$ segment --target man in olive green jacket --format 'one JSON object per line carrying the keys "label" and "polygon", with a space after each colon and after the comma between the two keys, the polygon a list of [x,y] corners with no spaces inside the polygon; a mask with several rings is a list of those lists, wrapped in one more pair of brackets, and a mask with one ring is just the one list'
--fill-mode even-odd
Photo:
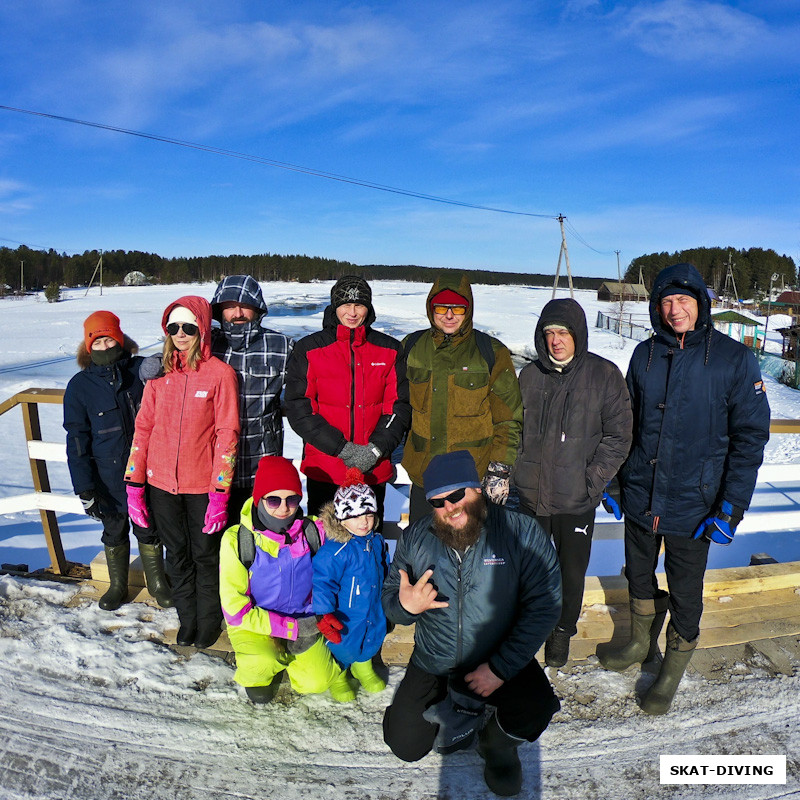
{"label": "man in olive green jacket", "polygon": [[488,499],[503,504],[507,497],[510,472],[516,457],[522,426],[522,404],[519,385],[509,350],[498,340],[473,328],[473,296],[471,286],[463,274],[442,274],[435,282],[425,302],[431,328],[408,335],[403,342],[406,351],[412,418],[402,462],[411,479],[410,523],[431,512],[422,489],[422,475],[433,455],[467,449],[473,456]]}

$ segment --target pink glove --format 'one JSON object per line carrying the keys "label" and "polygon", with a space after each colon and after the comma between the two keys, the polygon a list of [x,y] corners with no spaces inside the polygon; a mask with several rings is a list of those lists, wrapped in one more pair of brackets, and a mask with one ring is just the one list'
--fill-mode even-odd
{"label": "pink glove", "polygon": [[213,491],[209,493],[209,501],[205,516],[204,523],[203,532],[207,534],[214,534],[220,532],[225,526],[227,519],[227,506],[230,494]]}
{"label": "pink glove", "polygon": [[128,508],[128,514],[134,524],[142,528],[149,528],[149,516],[145,500],[145,490],[144,486],[139,486],[127,485],[126,488]]}

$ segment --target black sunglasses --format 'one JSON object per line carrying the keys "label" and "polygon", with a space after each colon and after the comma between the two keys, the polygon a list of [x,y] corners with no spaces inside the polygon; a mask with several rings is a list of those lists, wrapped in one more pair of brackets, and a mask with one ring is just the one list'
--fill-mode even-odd
{"label": "black sunglasses", "polygon": [[466,488],[460,488],[442,498],[437,499],[433,498],[428,501],[432,507],[439,509],[444,508],[446,502],[453,504],[460,502],[465,496],[466,492]]}
{"label": "black sunglasses", "polygon": [[193,336],[197,334],[199,330],[198,325],[186,322],[182,323],[173,322],[167,325],[166,328],[168,334],[172,336],[177,335],[180,329],[188,336]]}
{"label": "black sunglasses", "polygon": [[262,498],[269,509],[277,510],[285,500],[287,506],[290,510],[297,509],[302,499],[301,495],[291,495],[286,498],[270,495],[266,495]]}

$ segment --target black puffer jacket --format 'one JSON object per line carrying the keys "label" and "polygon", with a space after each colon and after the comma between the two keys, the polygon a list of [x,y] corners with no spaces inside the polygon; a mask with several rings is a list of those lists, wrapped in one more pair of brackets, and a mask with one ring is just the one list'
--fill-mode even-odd
{"label": "black puffer jacket", "polygon": [[[545,305],[535,331],[535,343],[539,359],[523,368],[519,377],[524,412],[522,445],[515,465],[514,478],[522,503],[536,515],[579,514],[596,507],[608,482],[615,476],[630,449],[632,420],[629,394],[623,376],[615,364],[588,351],[588,334],[584,310],[573,299],[555,299]],[[561,371],[557,370],[549,356],[544,333],[545,325],[560,324],[570,330],[575,343],[575,356]]]}
{"label": "black puffer jacket", "polygon": [[[508,681],[531,661],[560,618],[561,606],[561,578],[555,549],[538,523],[532,518],[490,503],[487,517],[478,540],[461,559],[456,551],[444,545],[431,529],[431,516],[420,519],[404,532],[398,544],[382,594],[383,607],[388,620],[400,624],[416,623],[412,661],[421,669],[434,675],[465,674],[486,661],[498,677]],[[412,585],[432,566],[434,571],[430,581],[450,606],[426,611],[419,615],[409,614],[399,603],[399,569],[405,570]]]}
{"label": "black puffer jacket", "polygon": [[[636,347],[630,362],[627,378],[634,412],[634,442],[629,456],[619,475],[625,516],[643,527],[662,533],[688,537],[725,500],[743,509],[748,508],[769,435],[770,411],[758,363],[752,351],[711,326],[710,305],[705,283],[693,264],[678,264],[661,270],[651,292],[650,315],[655,335]],[[658,312],[658,298],[667,286],[676,286],[699,299],[699,315],[695,328],[679,339],[670,327],[663,325]]]}

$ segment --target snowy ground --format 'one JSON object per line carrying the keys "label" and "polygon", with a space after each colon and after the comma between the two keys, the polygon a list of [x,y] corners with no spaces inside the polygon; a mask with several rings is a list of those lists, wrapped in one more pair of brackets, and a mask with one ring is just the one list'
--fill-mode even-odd
{"label": "snowy ground", "polygon": [[[382,742],[380,717],[402,672],[393,670],[388,691],[340,707],[325,696],[306,698],[281,695],[273,705],[258,709],[249,704],[232,681],[232,667],[204,653],[172,650],[158,643],[164,631],[178,626],[175,613],[137,604],[109,614],[78,594],[75,587],[4,576],[0,584],[0,800],[23,798],[283,798],[480,798],[492,796],[483,788],[479,758],[472,752],[405,765],[391,757]],[[791,675],[775,675],[754,663],[731,665],[730,678],[720,682],[689,674],[668,717],[649,719],[636,710],[634,688],[650,678],[607,673],[592,664],[553,676],[564,706],[538,745],[522,749],[526,778],[523,796],[533,798],[780,798],[800,796],[797,661]],[[64,387],[76,368],[72,357],[85,316],[101,307],[119,314],[124,330],[143,346],[157,344],[161,311],[170,300],[189,292],[211,297],[213,285],[201,286],[153,287],[70,292],[63,303],[49,305],[33,298],[0,301],[0,401],[27,387]],[[786,754],[789,774],[786,786],[659,786],[658,755],[675,754]],[[550,290],[480,286],[476,288],[476,326],[500,337],[518,355],[530,354],[537,313],[550,297]],[[330,284],[264,284],[272,313],[266,324],[297,337],[318,329]],[[378,327],[397,336],[426,325],[423,302],[429,286],[385,281],[374,285]],[[37,513],[23,513],[0,520],[0,561],[39,567],[48,563]],[[5,471],[0,483],[0,497],[26,492],[32,487],[18,409],[0,417]],[[625,368],[635,343],[592,328],[598,309],[610,311],[589,292],[577,292],[590,324],[590,348]],[[97,526],[85,517],[67,515],[59,519],[68,558],[88,564],[100,547]],[[800,418],[800,394],[767,379],[773,417]],[[769,443],[767,462],[800,464],[798,436],[782,436]],[[41,409],[45,439],[63,441],[59,406]],[[54,490],[69,492],[67,468],[58,464],[50,470]],[[286,455],[298,457],[300,442],[290,432]],[[625,310],[646,319],[645,304],[629,304]],[[771,333],[767,350],[776,350],[777,335]],[[770,331],[786,322],[772,317]]]}

